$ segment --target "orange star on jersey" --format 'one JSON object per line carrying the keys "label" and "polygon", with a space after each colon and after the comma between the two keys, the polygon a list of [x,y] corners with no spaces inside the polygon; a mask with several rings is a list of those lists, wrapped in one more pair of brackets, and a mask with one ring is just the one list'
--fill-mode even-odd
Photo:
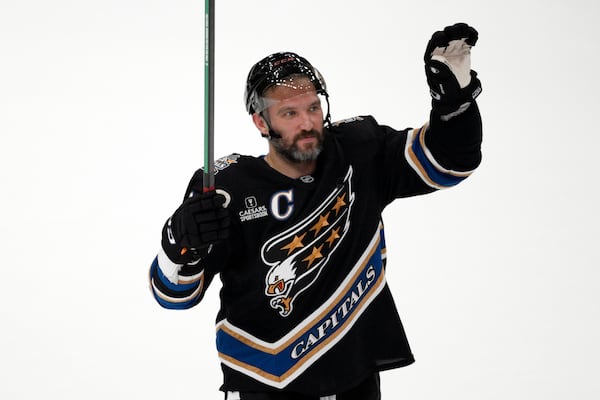
{"label": "orange star on jersey", "polygon": [[309,230],[313,231],[315,231],[315,236],[317,236],[322,228],[329,225],[328,219],[330,214],[331,213],[327,213],[325,216],[321,216],[319,217],[319,221]]}
{"label": "orange star on jersey", "polygon": [[299,237],[296,234],[293,239],[290,243],[280,249],[283,250],[288,250],[288,255],[289,255],[295,250],[298,248],[304,247],[303,243],[301,242],[303,241],[305,236],[306,236],[306,232]]}
{"label": "orange star on jersey", "polygon": [[331,248],[336,240],[340,238],[339,234],[338,233],[340,229],[340,227],[337,228],[332,230],[329,237],[326,241],[329,245],[330,249]]}
{"label": "orange star on jersey", "polygon": [[302,260],[308,262],[308,268],[310,268],[313,263],[318,259],[323,258],[323,256],[321,253],[321,251],[323,247],[323,245],[322,245],[317,248],[318,247],[313,247],[312,252],[309,256]]}
{"label": "orange star on jersey", "polygon": [[338,196],[337,199],[336,203],[332,208],[332,210],[335,210],[336,214],[337,215],[338,215],[341,209],[346,205],[347,205],[345,201],[344,200],[346,196],[346,194],[345,192],[342,196]]}

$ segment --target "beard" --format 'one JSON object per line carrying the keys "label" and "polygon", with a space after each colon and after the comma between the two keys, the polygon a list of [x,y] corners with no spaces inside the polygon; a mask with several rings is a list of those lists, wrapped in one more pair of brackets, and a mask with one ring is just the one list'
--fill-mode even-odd
{"label": "beard", "polygon": [[[276,151],[281,155],[290,161],[297,163],[308,161],[316,160],[323,148],[323,133],[315,130],[301,132],[295,137],[291,144],[287,145],[280,139],[271,140]],[[317,139],[317,142],[309,148],[305,149],[300,149],[298,145],[298,141],[309,137],[313,137]]]}

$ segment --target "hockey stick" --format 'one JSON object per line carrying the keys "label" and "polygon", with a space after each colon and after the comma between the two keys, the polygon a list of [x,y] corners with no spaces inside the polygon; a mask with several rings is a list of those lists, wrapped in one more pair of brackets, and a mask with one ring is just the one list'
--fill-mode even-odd
{"label": "hockey stick", "polygon": [[203,192],[213,191],[215,187],[214,176],[214,56],[214,33],[215,7],[214,0],[205,0],[205,52],[204,83],[205,87],[204,92],[204,159]]}
{"label": "hockey stick", "polygon": [[[205,60],[204,73],[204,155],[203,178],[203,192],[205,193],[215,189],[214,172],[214,0],[205,0],[205,37],[204,56]],[[182,255],[188,252],[188,248],[183,247],[180,252]]]}

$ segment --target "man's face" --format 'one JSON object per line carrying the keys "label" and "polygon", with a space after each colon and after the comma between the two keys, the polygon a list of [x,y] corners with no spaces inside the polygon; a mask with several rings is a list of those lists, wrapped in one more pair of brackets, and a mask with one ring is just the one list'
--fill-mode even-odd
{"label": "man's face", "polygon": [[272,139],[271,143],[276,151],[290,161],[297,162],[315,160],[322,149],[323,137],[323,112],[320,99],[309,80],[305,79],[305,83],[295,87],[281,86],[275,86],[267,90],[265,96],[274,103],[265,110],[265,116],[269,121],[272,129],[282,138]]}

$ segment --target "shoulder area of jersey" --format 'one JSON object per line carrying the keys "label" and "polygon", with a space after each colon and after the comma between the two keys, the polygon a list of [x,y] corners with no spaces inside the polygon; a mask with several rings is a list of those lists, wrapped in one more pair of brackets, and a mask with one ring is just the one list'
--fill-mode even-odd
{"label": "shoulder area of jersey", "polygon": [[364,121],[366,117],[362,116],[357,116],[349,118],[348,118],[333,122],[331,127],[339,127],[343,125],[348,124],[355,122],[359,122]]}
{"label": "shoulder area of jersey", "polygon": [[374,117],[370,115],[363,115],[359,116],[355,116],[350,118],[343,119],[332,123],[330,131],[337,131],[341,133],[347,130],[351,131],[355,129],[363,130],[367,127],[374,127],[378,125]]}
{"label": "shoulder area of jersey", "polygon": [[236,153],[232,153],[232,154],[219,158],[214,161],[214,174],[217,175],[221,171],[225,170],[233,165],[239,164],[239,163],[244,156],[240,154]]}

